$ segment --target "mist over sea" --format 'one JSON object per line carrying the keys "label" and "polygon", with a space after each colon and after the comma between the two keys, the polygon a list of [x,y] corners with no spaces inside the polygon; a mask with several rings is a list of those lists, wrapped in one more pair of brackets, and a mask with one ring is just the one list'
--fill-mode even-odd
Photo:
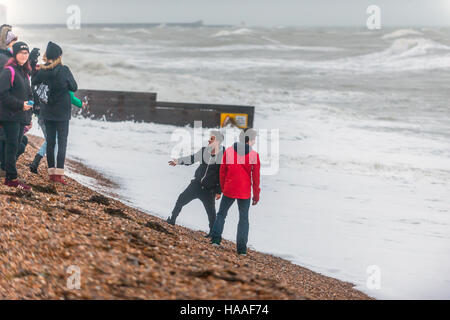
{"label": "mist over sea", "polygon": [[[359,289],[377,298],[450,298],[450,89],[450,28],[432,28],[384,29],[379,31],[351,28],[159,27],[99,27],[73,31],[63,28],[16,28],[16,33],[32,47],[44,48],[49,40],[57,42],[64,50],[63,61],[72,69],[80,88],[158,92],[158,100],[251,105],[256,106],[255,128],[280,129],[280,169],[277,175],[262,176],[261,203],[250,211],[250,246],[256,250],[272,253],[329,276],[355,283]],[[125,202],[161,217],[169,216],[178,195],[188,184],[196,167],[171,167],[167,165],[176,142],[170,139],[176,127],[155,124],[113,123],[74,118],[71,123],[68,154],[101,171],[122,187],[115,191]],[[196,229],[207,230],[207,217],[200,202],[193,202],[184,209],[179,218],[181,224]],[[381,272],[381,290],[372,290],[365,285],[368,278],[367,267],[377,265]],[[237,225],[237,207],[229,211],[224,236],[234,241]],[[41,136],[36,124],[32,132]]]}

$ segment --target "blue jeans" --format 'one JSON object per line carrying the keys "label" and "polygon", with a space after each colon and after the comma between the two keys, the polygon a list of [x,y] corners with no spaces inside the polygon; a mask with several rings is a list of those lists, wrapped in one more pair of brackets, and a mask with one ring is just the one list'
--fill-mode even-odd
{"label": "blue jeans", "polygon": [[247,248],[249,229],[249,211],[251,199],[235,199],[223,196],[213,229],[212,230],[212,243],[220,244],[222,239],[222,235],[226,218],[229,210],[232,204],[237,200],[238,204],[239,214],[239,219],[236,243],[237,241],[237,249],[238,253],[247,253]]}
{"label": "blue jeans", "polygon": [[[38,124],[39,124],[43,132],[45,138],[45,142],[44,143],[39,150],[38,153],[41,157],[45,157],[45,156],[47,152],[47,133],[45,127],[44,120],[41,118],[39,118]],[[58,140],[56,136],[55,154],[59,153],[58,152]]]}

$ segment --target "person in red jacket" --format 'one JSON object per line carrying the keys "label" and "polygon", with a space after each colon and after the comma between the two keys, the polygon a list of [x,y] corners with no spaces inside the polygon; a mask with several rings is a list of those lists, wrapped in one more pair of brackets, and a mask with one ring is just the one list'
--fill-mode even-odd
{"label": "person in red jacket", "polygon": [[223,194],[223,196],[214,226],[212,230],[211,243],[216,245],[220,245],[226,217],[231,205],[237,200],[239,212],[239,220],[237,234],[237,252],[241,255],[246,255],[249,229],[249,210],[253,191],[253,205],[257,205],[259,201],[260,191],[260,161],[258,153],[251,149],[256,139],[257,133],[253,128],[242,132],[240,136],[240,142],[236,143],[225,151],[220,169],[220,183]]}

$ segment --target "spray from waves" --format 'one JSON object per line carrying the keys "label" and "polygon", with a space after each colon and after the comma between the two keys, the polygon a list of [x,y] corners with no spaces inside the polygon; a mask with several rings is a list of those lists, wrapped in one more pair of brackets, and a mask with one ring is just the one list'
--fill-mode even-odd
{"label": "spray from waves", "polygon": [[360,73],[387,72],[397,72],[439,69],[450,68],[450,47],[429,39],[421,38],[400,38],[393,41],[390,46],[382,51],[364,55],[339,59],[309,63],[305,67],[305,61],[299,61],[291,63],[291,66],[313,68],[331,70],[354,71]]}
{"label": "spray from waves", "polygon": [[126,31],[127,34],[132,35],[137,35],[141,34],[146,35],[152,35],[152,32],[150,30],[142,28],[137,28],[139,29],[131,29]]}
{"label": "spray from waves", "polygon": [[231,45],[222,46],[206,47],[181,47],[167,48],[166,52],[167,51],[188,52],[229,52],[236,51],[234,52],[245,51],[257,51],[261,50],[276,51],[299,51],[322,52],[334,52],[341,51],[344,49],[335,47],[305,46],[298,46],[279,44],[274,44],[266,45],[268,44],[256,45],[237,45],[233,44]]}
{"label": "spray from waves", "polygon": [[101,31],[106,32],[115,32],[119,30],[118,28],[113,28],[105,27],[101,29]]}
{"label": "spray from waves", "polygon": [[422,36],[423,34],[424,33],[411,29],[400,29],[382,36],[382,38],[387,40],[401,38],[409,36]]}
{"label": "spray from waves", "polygon": [[[274,69],[278,71],[288,68],[290,70],[307,70],[332,72],[337,70],[342,71],[355,71],[359,73],[367,73],[392,71],[397,72],[417,70],[426,70],[440,68],[450,68],[450,47],[425,38],[402,38],[394,41],[391,46],[381,51],[363,55],[330,60],[315,61],[311,61],[299,59],[291,59],[287,65],[285,59],[263,58],[254,58],[246,56],[227,58],[198,59],[189,57],[173,60],[174,59],[158,58],[153,60],[160,68],[193,69],[225,70],[264,69]],[[234,49],[244,49],[242,47]]]}
{"label": "spray from waves", "polygon": [[401,38],[396,40],[392,43],[391,47],[384,51],[384,54],[394,56],[398,55],[402,56],[409,55],[409,56],[416,55],[426,55],[434,50],[450,50],[450,47],[428,39],[422,38]]}
{"label": "spray from waves", "polygon": [[[70,55],[70,65],[77,66],[86,73],[105,76],[117,70],[121,73],[129,70],[147,72],[199,72],[241,70],[245,72],[266,71],[283,74],[307,70],[316,73],[327,73],[336,71],[364,73],[395,72],[418,70],[429,70],[439,68],[450,68],[450,47],[432,39],[423,31],[423,37],[416,36],[422,32],[411,29],[401,29],[376,38],[377,49],[370,53],[353,50],[353,44],[347,47],[345,42],[322,42],[312,41],[309,37],[307,42],[299,42],[298,37],[305,33],[295,34],[248,28],[219,28],[212,31],[208,29],[191,29],[181,32],[174,29],[166,30],[151,29],[153,36],[149,37],[150,30],[145,28],[132,28],[118,34],[107,31],[103,33],[87,30],[82,44],[72,41],[69,46],[77,51]],[[143,54],[139,59],[135,57],[130,60],[127,52],[138,47]],[[314,53],[321,58],[311,60]],[[98,35],[107,36],[107,39],[98,39]],[[336,55],[326,53],[338,52]],[[104,45],[109,45],[107,51]],[[185,53],[199,53],[194,55]],[[146,75],[138,72],[140,76]],[[320,45],[331,45],[326,47]]]}
{"label": "spray from waves", "polygon": [[269,38],[270,37],[261,36],[261,39],[267,41],[271,43],[278,44],[282,44],[282,42],[280,42],[280,41]]}
{"label": "spray from waves", "polygon": [[218,32],[211,36],[211,37],[215,38],[224,37],[229,37],[243,35],[251,35],[255,33],[254,31],[247,28],[239,28],[241,29],[231,30],[233,31],[227,30],[222,30]]}

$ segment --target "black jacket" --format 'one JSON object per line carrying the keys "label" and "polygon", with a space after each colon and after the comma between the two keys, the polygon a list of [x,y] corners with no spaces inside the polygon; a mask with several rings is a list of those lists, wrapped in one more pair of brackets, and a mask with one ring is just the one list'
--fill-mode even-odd
{"label": "black jacket", "polygon": [[24,68],[16,65],[12,65],[15,70],[15,74],[13,86],[11,88],[11,71],[8,69],[1,70],[0,77],[0,121],[16,121],[28,126],[31,123],[32,111],[24,111],[23,109],[25,101],[33,100],[33,96],[30,84],[28,73]]}
{"label": "black jacket", "polygon": [[71,112],[72,106],[69,91],[75,92],[78,88],[77,84],[69,68],[60,64],[55,65],[47,64],[32,77],[32,85],[37,86],[41,84],[44,84],[48,86],[48,104],[40,104],[40,115],[44,120],[61,121],[67,121],[71,119]]}
{"label": "black jacket", "polygon": [[0,68],[3,69],[5,65],[6,65],[10,58],[12,58],[12,55],[8,50],[0,49]]}
{"label": "black jacket", "polygon": [[200,162],[200,165],[197,169],[195,173],[194,180],[199,182],[205,189],[215,193],[216,194],[220,194],[222,193],[220,185],[220,167],[225,149],[223,146],[220,150],[219,153],[213,156],[211,153],[212,149],[208,147],[204,147],[196,153],[190,156],[184,157],[178,159],[178,164],[183,165],[191,165],[197,162]]}

